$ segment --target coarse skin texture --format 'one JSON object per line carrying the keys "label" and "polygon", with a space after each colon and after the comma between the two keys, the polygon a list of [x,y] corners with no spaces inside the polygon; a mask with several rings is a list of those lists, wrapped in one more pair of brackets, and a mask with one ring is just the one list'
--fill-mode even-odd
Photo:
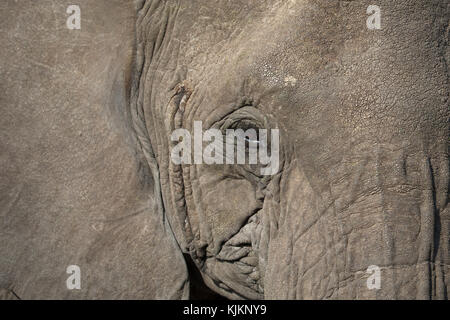
{"label": "coarse skin texture", "polygon": [[[448,68],[449,0],[383,0],[371,1],[289,0],[138,0],[78,0],[82,13],[82,30],[68,30],[65,26],[67,1],[4,1],[0,3],[1,18],[0,173],[0,297],[35,299],[192,299],[192,281],[202,282],[220,296],[232,299],[447,299],[450,284],[449,231],[449,87]],[[203,129],[218,128],[250,118],[257,128],[280,129],[280,169],[274,176],[260,176],[247,165],[176,165],[170,160],[171,133],[178,128],[192,129],[195,121],[203,121]],[[66,266],[78,264],[82,271],[82,290],[66,290]],[[381,7],[382,30],[368,30],[366,8],[373,3]],[[381,268],[381,289],[368,290],[366,269],[373,264]],[[194,267],[202,276],[192,277]]]}

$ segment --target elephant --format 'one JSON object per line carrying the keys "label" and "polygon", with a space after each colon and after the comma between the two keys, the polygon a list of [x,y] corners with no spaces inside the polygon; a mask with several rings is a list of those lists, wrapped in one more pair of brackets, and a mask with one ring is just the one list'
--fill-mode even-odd
{"label": "elephant", "polygon": [[[0,217],[0,294],[1,298],[38,299],[447,299],[450,282],[449,234],[449,86],[448,69],[449,1],[283,0],[140,0],[14,1],[1,1],[1,18]],[[178,129],[193,130],[195,121],[201,121],[204,129],[279,130],[279,168],[271,175],[260,175],[260,164],[173,163],[171,134]],[[79,27],[68,28],[72,4],[79,7]],[[70,265],[78,267],[78,282],[73,282]]]}

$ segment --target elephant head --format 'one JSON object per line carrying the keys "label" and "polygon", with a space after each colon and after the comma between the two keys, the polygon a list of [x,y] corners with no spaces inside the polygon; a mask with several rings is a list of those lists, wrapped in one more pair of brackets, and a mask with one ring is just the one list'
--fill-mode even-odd
{"label": "elephant head", "polygon": [[[287,0],[283,1],[142,0],[122,5],[110,15],[125,23],[107,32],[99,27],[108,36],[85,35],[76,44],[94,43],[100,47],[69,65],[77,67],[86,61],[85,84],[71,87],[67,75],[61,87],[86,105],[72,111],[73,101],[60,110],[48,109],[53,120],[56,113],[74,134],[86,120],[87,136],[66,136],[55,142],[58,127],[42,139],[51,141],[53,160],[46,165],[52,169],[68,167],[67,172],[54,174],[61,179],[58,189],[50,182],[39,192],[30,190],[36,167],[13,161],[27,152],[23,150],[8,161],[21,176],[24,182],[10,195],[4,216],[13,218],[2,227],[12,232],[25,227],[24,234],[55,235],[36,245],[40,252],[55,249],[52,259],[43,259],[49,269],[75,258],[87,267],[86,296],[189,298],[188,282],[200,281],[219,295],[234,299],[410,299],[446,298],[450,280],[449,238],[448,73],[448,8],[443,1],[377,1],[381,12],[381,30],[366,27],[368,1]],[[177,163],[172,159],[173,133],[180,128],[191,132],[200,120],[204,129],[279,130],[277,170],[268,175],[261,174],[262,164],[233,164]],[[13,270],[19,258],[11,253],[3,263],[3,286],[26,294],[31,276],[28,269]],[[44,223],[26,210],[36,200],[35,212],[44,212],[45,203],[53,203]],[[82,162],[68,166],[65,151],[68,144]],[[23,235],[8,235],[5,248],[20,247]],[[379,287],[369,288],[367,270],[378,270]],[[46,159],[40,143],[34,142],[35,159]],[[103,281],[122,274],[128,276],[114,286]],[[97,4],[98,18],[108,5]],[[33,195],[22,205],[20,199],[27,193]],[[44,101],[60,101],[60,93]],[[26,94],[39,96],[38,91],[28,90]],[[71,127],[68,118],[80,120]],[[52,76],[58,71],[44,68]],[[43,130],[34,123],[35,133]],[[62,295],[63,288],[51,292]],[[30,133],[21,130],[22,138]],[[46,118],[37,113],[38,121]],[[80,221],[80,212],[87,212]]]}

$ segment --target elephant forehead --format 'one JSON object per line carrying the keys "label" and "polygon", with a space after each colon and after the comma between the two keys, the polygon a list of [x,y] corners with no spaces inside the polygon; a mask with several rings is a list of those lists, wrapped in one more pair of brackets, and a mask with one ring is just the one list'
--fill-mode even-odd
{"label": "elephant forehead", "polygon": [[[202,107],[196,115],[201,118],[226,115],[241,97],[250,97],[269,113],[274,114],[282,124],[308,133],[323,130],[325,135],[336,134],[361,135],[387,140],[396,135],[402,138],[409,135],[418,128],[430,131],[434,135],[436,127],[445,128],[445,115],[448,111],[444,100],[448,93],[445,63],[441,50],[437,49],[442,39],[428,30],[438,15],[439,8],[416,1],[395,3],[382,1],[383,29],[374,31],[366,28],[367,4],[363,1],[342,2],[316,1],[286,1],[265,10],[262,3],[251,21],[225,23],[236,26],[236,32],[228,36],[226,42],[208,48],[208,54],[219,48],[219,52],[210,55],[214,62],[202,68],[198,87],[209,86],[202,98]],[[231,12],[224,9],[225,16]]]}

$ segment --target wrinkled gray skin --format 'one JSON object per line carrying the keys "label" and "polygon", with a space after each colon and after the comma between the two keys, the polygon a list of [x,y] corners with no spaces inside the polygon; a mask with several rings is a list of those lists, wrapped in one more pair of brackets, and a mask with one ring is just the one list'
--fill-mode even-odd
{"label": "wrinkled gray skin", "polygon": [[[76,1],[82,9],[82,30],[67,30],[65,8],[74,1],[4,1],[0,2],[1,65],[0,170],[0,294],[5,298],[117,298],[148,299],[189,298],[192,280],[183,255],[192,257],[207,286],[224,297],[260,299],[447,299],[450,282],[449,234],[449,178],[448,0],[425,1],[233,0]],[[280,128],[280,173],[262,178],[245,165],[175,165],[170,162],[170,133],[177,128],[192,128],[194,119],[203,121],[203,128],[220,127],[231,120],[236,123],[245,118],[255,123],[255,127]],[[366,7],[372,3],[382,7],[382,30],[366,29]],[[66,266],[75,264],[81,267],[81,290],[66,290]],[[381,289],[369,290],[366,284],[370,264],[381,268]]]}

